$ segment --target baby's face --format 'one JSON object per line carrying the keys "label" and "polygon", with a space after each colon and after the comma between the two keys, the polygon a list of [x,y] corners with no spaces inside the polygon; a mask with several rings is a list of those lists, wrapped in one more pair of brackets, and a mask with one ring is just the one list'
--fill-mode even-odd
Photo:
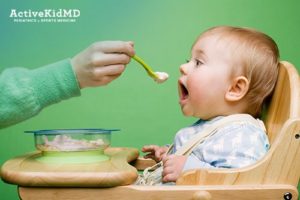
{"label": "baby's face", "polygon": [[198,118],[207,119],[214,117],[220,114],[224,111],[224,96],[230,85],[231,81],[230,77],[231,71],[230,62],[231,58],[225,43],[218,37],[213,35],[209,36],[200,37],[193,46],[190,60],[186,63],[181,65],[180,68],[181,75],[178,82],[179,87],[179,101],[183,114],[187,116],[193,116]]}

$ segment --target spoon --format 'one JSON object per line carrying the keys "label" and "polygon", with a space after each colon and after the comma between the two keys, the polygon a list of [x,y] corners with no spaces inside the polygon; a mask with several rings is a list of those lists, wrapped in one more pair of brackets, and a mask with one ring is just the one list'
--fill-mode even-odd
{"label": "spoon", "polygon": [[157,79],[158,77],[156,73],[155,75],[155,73],[150,66],[145,63],[141,58],[136,55],[135,54],[132,58],[142,65],[150,77],[155,78],[153,79]]}
{"label": "spoon", "polygon": [[141,64],[151,78],[153,78],[156,82],[161,83],[168,79],[168,74],[164,72],[154,72],[150,66],[144,62],[141,58],[136,55],[135,54],[132,58],[136,61]]}

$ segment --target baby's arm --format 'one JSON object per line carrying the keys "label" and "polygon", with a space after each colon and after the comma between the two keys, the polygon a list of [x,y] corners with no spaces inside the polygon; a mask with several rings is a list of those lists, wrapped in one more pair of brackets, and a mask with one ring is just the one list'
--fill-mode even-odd
{"label": "baby's arm", "polygon": [[268,148],[268,140],[264,131],[252,125],[246,124],[238,124],[232,126],[226,127],[220,130],[213,136],[209,138],[203,143],[194,149],[192,153],[188,156],[184,156],[170,155],[164,156],[162,160],[164,169],[162,174],[163,178],[163,182],[175,182],[182,172],[190,169],[217,168],[237,168],[246,166],[256,162],[259,159],[265,154]]}
{"label": "baby's arm", "polygon": [[155,145],[146,145],[142,148],[142,152],[147,153],[149,153],[144,156],[144,158],[150,158],[156,161],[156,162],[160,162],[165,154],[167,153],[168,149],[168,147],[166,146],[162,146],[162,147]]}

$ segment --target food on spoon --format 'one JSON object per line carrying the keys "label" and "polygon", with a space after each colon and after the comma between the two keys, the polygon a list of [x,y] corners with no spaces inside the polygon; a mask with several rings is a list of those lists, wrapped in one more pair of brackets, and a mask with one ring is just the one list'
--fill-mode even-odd
{"label": "food on spoon", "polygon": [[153,78],[157,83],[162,83],[168,79],[169,75],[165,72],[153,72],[152,68],[147,64],[139,57],[136,55],[135,54],[132,58],[142,65],[147,72],[149,76]]}
{"label": "food on spoon", "polygon": [[168,73],[164,72],[155,72],[155,74],[156,74],[158,78],[155,78],[155,81],[158,83],[162,83],[167,80],[169,76]]}

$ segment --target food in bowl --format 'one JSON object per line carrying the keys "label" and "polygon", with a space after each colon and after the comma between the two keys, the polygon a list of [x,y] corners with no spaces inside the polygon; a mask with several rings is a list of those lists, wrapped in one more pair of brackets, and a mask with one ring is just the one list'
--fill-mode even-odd
{"label": "food in bowl", "polygon": [[101,148],[105,149],[108,145],[103,139],[92,140],[80,139],[73,139],[72,136],[68,135],[56,135],[52,141],[49,141],[48,137],[44,136],[42,136],[43,140],[42,144],[37,144],[37,149],[41,150],[42,151],[81,151]]}

